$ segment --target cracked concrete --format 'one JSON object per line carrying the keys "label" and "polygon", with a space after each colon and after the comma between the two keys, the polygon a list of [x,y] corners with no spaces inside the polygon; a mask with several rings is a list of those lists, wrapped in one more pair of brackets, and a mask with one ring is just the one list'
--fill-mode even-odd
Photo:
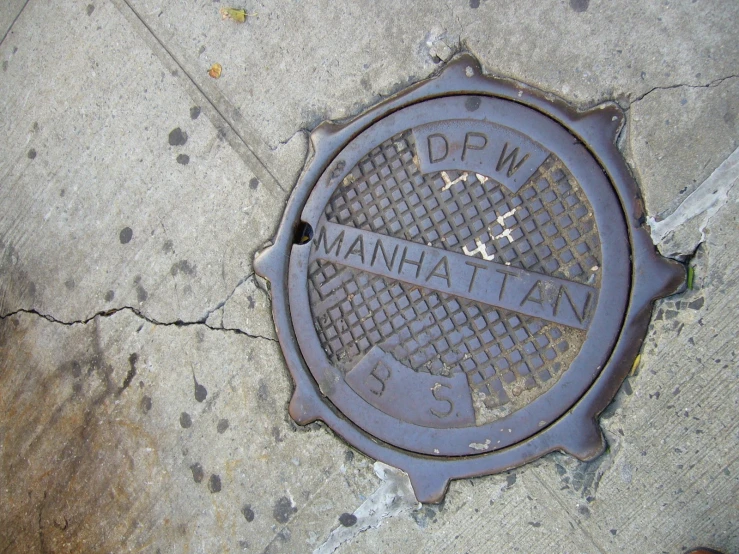
{"label": "cracked concrete", "polygon": [[628,123],[629,131],[628,150],[632,158],[632,165],[642,184],[646,206],[649,213],[656,217],[671,211],[694,191],[739,145],[739,78],[730,77],[707,87],[678,87],[656,91],[631,107]]}
{"label": "cracked concrete", "polygon": [[250,338],[268,340],[273,342],[277,342],[276,338],[256,334],[252,334],[240,328],[235,328],[210,325],[206,319],[195,321],[158,321],[151,318],[147,317],[134,308],[126,306],[98,313],[86,319],[66,321],[58,319],[48,314],[41,313],[34,310],[28,310],[22,309],[0,316],[0,320],[11,318],[15,316],[25,314],[38,316],[52,323],[68,326],[82,325],[86,325],[99,318],[105,318],[113,316],[121,312],[129,312],[133,314],[137,317],[153,325],[182,327],[193,326],[203,326],[211,330],[231,332],[245,336]]}
{"label": "cracked concrete", "polygon": [[[297,3],[286,0],[243,6],[257,15],[242,25],[220,19],[219,4],[146,0],[61,0],[50,10],[41,0],[8,0],[0,9],[0,357],[0,552],[142,551],[147,552],[516,552],[682,552],[701,544],[730,552],[738,550],[737,409],[737,191],[718,168],[738,150],[737,2],[625,2],[545,0],[503,4],[484,0],[458,2]],[[269,296],[252,271],[252,256],[271,238],[309,149],[308,133],[320,120],[345,118],[429,75],[460,49],[478,56],[486,72],[516,79],[583,107],[616,100],[627,113],[619,144],[640,184],[651,228],[664,253],[688,259],[695,276],[693,289],[658,303],[639,363],[600,422],[610,446],[605,455],[587,464],[557,453],[506,474],[452,483],[444,504],[415,506],[403,475],[387,467],[376,474],[372,461],[350,448],[319,423],[299,428],[286,415],[292,387],[274,332]],[[218,81],[206,74],[214,61],[224,66]]]}
{"label": "cracked concrete", "polygon": [[721,77],[704,84],[696,84],[680,83],[672,85],[654,87],[633,100],[629,99],[628,104],[621,106],[627,111],[632,105],[637,103],[653,93],[659,91],[664,91],[685,88],[701,89],[702,88],[710,88],[715,87],[730,79],[736,79],[739,75],[728,75],[730,76]]}
{"label": "cracked concrete", "polygon": [[681,203],[673,213],[661,220],[651,217],[646,221],[650,227],[652,239],[663,255],[675,258],[684,258],[693,255],[697,248],[706,240],[706,229],[710,224],[712,218],[727,204],[731,192],[739,179],[739,149],[737,149],[694,191]]}

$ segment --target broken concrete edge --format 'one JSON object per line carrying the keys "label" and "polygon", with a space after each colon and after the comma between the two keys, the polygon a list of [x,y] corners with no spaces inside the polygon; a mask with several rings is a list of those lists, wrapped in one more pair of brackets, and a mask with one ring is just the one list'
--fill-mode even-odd
{"label": "broken concrete edge", "polygon": [[92,322],[98,318],[105,318],[114,316],[119,313],[128,312],[134,315],[138,318],[153,325],[160,326],[186,327],[195,326],[201,326],[214,331],[228,332],[254,339],[266,340],[272,342],[277,342],[275,339],[256,334],[252,334],[237,328],[215,327],[207,324],[205,320],[189,321],[178,320],[169,322],[159,321],[143,314],[137,309],[129,306],[125,306],[109,310],[100,311],[85,319],[67,321],[58,319],[49,314],[45,314],[34,309],[20,309],[4,314],[0,315],[0,321],[9,320],[15,316],[24,315],[28,315],[44,319],[52,323],[67,326],[86,325]]}
{"label": "broken concrete edge", "polygon": [[[662,219],[650,216],[647,219],[652,239],[664,256],[682,260],[691,258],[700,244],[705,241],[705,230],[711,219],[728,200],[729,193],[739,180],[739,147],[721,163],[704,182],[699,185],[670,215]],[[702,220],[697,224],[697,229],[701,239],[685,244],[669,245],[665,242],[682,227],[695,219],[702,215]]]}
{"label": "broken concrete edge", "polygon": [[338,547],[352,539],[362,532],[380,527],[387,519],[409,513],[419,509],[421,505],[416,499],[407,473],[381,462],[375,462],[373,466],[374,473],[380,480],[380,485],[353,513],[356,519],[356,523],[350,527],[340,525],[333,529],[325,541],[314,550],[314,554],[329,554],[335,551]]}

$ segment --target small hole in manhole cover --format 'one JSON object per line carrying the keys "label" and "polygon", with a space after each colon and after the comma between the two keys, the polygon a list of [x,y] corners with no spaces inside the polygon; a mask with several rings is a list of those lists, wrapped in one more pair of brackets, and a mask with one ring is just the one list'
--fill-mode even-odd
{"label": "small hole in manhole cover", "polygon": [[675,291],[684,277],[683,267],[658,257],[636,215],[641,213],[636,187],[613,141],[624,115],[614,106],[602,106],[584,114],[511,83],[484,77],[476,61],[467,55],[457,58],[441,74],[344,125],[323,128],[312,137],[317,150],[296,187],[273,246],[256,260],[256,270],[271,281],[275,323],[296,388],[290,407],[292,418],[304,424],[320,418],[359,450],[409,472],[419,501],[439,501],[450,478],[504,471],[558,448],[586,460],[599,454],[605,446],[595,419],[611,399],[635,358],[649,321],[644,315],[655,298]]}
{"label": "small hole in manhole cover", "polygon": [[300,222],[296,228],[294,235],[293,243],[299,245],[308,244],[313,238],[313,229],[311,225],[304,222]]}

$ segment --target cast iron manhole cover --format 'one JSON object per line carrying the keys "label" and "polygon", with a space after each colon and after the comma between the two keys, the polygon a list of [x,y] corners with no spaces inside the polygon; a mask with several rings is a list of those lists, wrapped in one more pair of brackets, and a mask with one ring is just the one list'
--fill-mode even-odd
{"label": "cast iron manhole cover", "polygon": [[612,398],[631,367],[643,339],[654,299],[674,292],[684,280],[683,266],[658,257],[645,229],[636,187],[613,141],[624,116],[614,104],[578,113],[561,101],[516,83],[484,77],[475,58],[462,54],[438,76],[409,89],[344,125],[322,124],[312,135],[314,153],[293,193],[273,246],[257,258],[256,271],[271,281],[275,324],[296,387],[289,413],[301,425],[320,418],[347,441],[369,455],[408,472],[419,501],[441,500],[449,479],[502,471],[559,448],[583,460],[599,455],[605,445],[595,418]]}

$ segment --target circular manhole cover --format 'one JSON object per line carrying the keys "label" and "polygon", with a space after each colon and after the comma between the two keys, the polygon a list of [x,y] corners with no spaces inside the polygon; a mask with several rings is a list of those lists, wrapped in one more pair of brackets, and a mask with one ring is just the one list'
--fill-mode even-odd
{"label": "circular manhole cover", "polygon": [[347,124],[320,126],[312,136],[315,152],[291,198],[274,244],[257,259],[256,270],[272,282],[273,310],[280,341],[297,387],[289,411],[299,424],[321,419],[358,449],[409,472],[419,501],[439,501],[450,478],[498,472],[560,448],[585,460],[601,453],[604,443],[594,418],[609,402],[634,361],[646,329],[653,300],[672,292],[683,282],[683,267],[658,257],[646,233],[635,186],[613,142],[623,114],[611,105],[580,113],[524,87],[482,76],[477,62],[467,55],[458,57],[439,76],[398,95]]}

